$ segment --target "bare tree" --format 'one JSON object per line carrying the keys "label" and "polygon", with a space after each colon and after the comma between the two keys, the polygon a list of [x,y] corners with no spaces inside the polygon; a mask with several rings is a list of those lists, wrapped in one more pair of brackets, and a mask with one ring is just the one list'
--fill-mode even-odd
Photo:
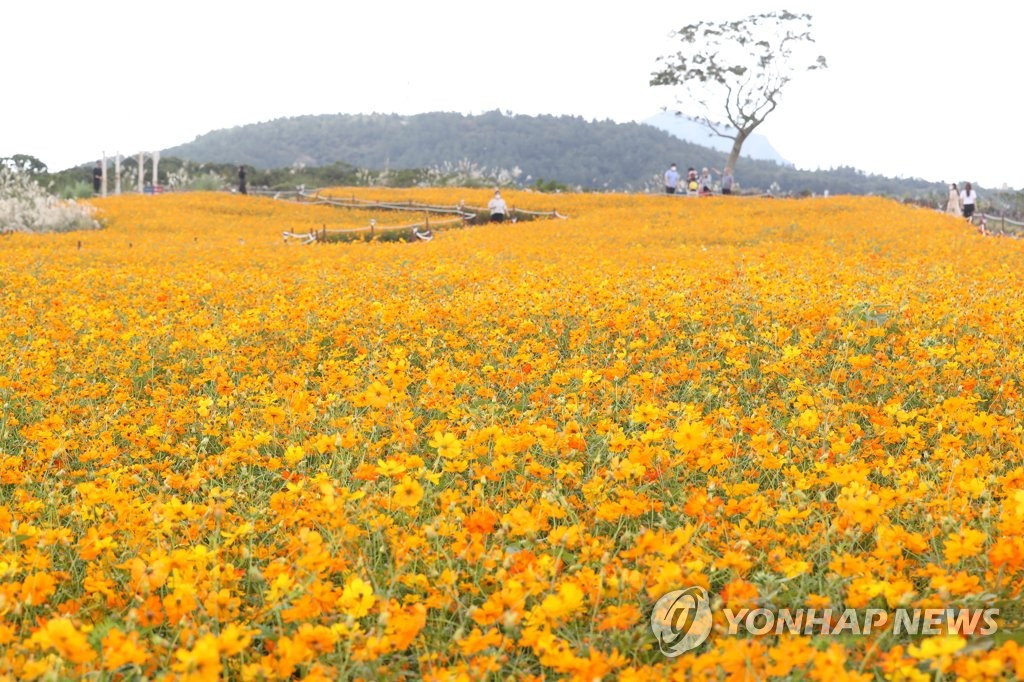
{"label": "bare tree", "polygon": [[[735,168],[744,142],[777,106],[782,89],[798,71],[828,68],[824,56],[804,59],[808,44],[815,42],[810,34],[811,15],[783,11],[756,14],[740,20],[715,23],[703,22],[689,25],[673,33],[684,45],[676,54],[657,58],[664,68],[652,74],[651,86],[682,86],[687,99],[676,98],[677,105],[690,110],[686,114],[703,123],[714,134],[734,141],[726,166]],[[694,115],[693,108],[699,108],[701,113]]]}

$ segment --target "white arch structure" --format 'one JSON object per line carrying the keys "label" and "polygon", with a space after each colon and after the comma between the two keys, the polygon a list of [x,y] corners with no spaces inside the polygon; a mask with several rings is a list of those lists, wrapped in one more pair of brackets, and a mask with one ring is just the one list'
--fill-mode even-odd
{"label": "white arch structure", "polygon": [[[108,158],[104,150],[101,156],[101,187],[100,196],[107,197],[108,177],[107,169],[108,163]],[[121,154],[117,153],[113,158],[115,163],[114,180],[114,194],[119,196],[122,192],[121,181]],[[137,190],[140,194],[144,192],[144,164],[147,153],[139,151],[138,156],[138,169],[139,167]],[[159,151],[149,153],[152,163],[152,185],[155,189],[158,184],[158,166],[160,155]]]}

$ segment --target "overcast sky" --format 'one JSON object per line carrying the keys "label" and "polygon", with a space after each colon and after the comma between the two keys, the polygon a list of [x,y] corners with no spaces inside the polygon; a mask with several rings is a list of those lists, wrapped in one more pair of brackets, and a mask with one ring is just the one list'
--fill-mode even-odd
{"label": "overcast sky", "polygon": [[1024,4],[1018,0],[842,2],[826,0],[697,2],[538,0],[492,3],[467,0],[366,0],[266,3],[219,0],[55,2],[7,2],[3,8],[4,46],[8,56],[0,115],[0,156],[29,153],[57,170],[118,153],[127,155],[174,146],[216,129],[305,114],[458,112],[471,115],[497,109],[518,114],[577,115],[589,120],[640,121],[676,104],[677,91],[648,85],[658,57],[676,49],[670,30],[703,20],[726,20],[782,9],[813,14],[812,33],[830,68],[800,75],[785,88],[778,108],[759,129],[781,155],[803,169],[852,166],[870,173],[948,182],[969,180],[984,186],[1024,188],[1024,145],[1017,125]]}

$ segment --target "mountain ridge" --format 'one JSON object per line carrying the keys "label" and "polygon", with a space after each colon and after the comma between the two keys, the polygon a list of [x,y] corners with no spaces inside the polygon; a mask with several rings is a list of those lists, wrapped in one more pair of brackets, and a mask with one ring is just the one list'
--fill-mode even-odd
{"label": "mountain ridge", "polygon": [[[723,167],[728,154],[683,139],[649,123],[586,120],[578,116],[525,116],[494,111],[475,115],[441,112],[408,115],[390,114],[324,114],[289,117],[217,130],[196,137],[193,141],[162,150],[160,154],[200,162],[244,164],[259,169],[330,165],[340,163],[370,170],[427,168],[439,178],[459,173],[499,184],[531,185],[542,180],[556,181],[572,188],[593,190],[660,191],[664,169],[673,162],[682,167]],[[892,180],[845,167],[823,171],[805,171],[771,161],[743,156],[735,172],[740,189],[797,193],[893,193],[932,191],[940,184],[917,179]]]}

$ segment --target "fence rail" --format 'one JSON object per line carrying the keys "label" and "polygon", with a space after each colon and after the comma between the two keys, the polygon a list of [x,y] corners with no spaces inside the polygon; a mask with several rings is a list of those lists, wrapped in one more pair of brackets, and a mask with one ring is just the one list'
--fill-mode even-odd
{"label": "fence rail", "polygon": [[[309,243],[339,241],[367,234],[373,237],[384,235],[392,237],[403,233],[413,239],[427,241],[433,238],[433,230],[454,227],[464,227],[490,215],[488,208],[467,206],[463,203],[453,206],[442,206],[413,202],[387,202],[350,198],[340,198],[328,195],[322,197],[319,190],[310,192],[300,188],[294,191],[271,192],[259,191],[253,193],[278,199],[312,205],[325,205],[343,209],[354,209],[425,213],[425,221],[395,225],[377,225],[376,219],[371,219],[370,224],[364,227],[344,229],[323,229],[304,232],[285,231],[282,236],[286,242]],[[511,221],[544,219],[567,219],[555,210],[547,212],[510,208],[509,213]],[[447,219],[431,220],[430,215],[451,216]]]}
{"label": "fence rail", "polygon": [[982,222],[981,228],[990,233],[994,233],[1006,235],[1010,235],[1015,237],[1024,235],[1024,223],[1009,219],[1002,215],[996,215],[983,212],[979,214]]}

